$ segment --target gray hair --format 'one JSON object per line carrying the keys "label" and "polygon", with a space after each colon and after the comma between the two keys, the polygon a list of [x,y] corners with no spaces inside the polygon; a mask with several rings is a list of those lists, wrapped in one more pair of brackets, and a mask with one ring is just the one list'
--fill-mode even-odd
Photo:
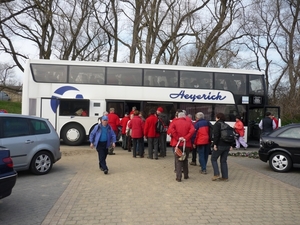
{"label": "gray hair", "polygon": [[185,118],[186,116],[184,112],[179,112],[178,114],[178,118]]}
{"label": "gray hair", "polygon": [[187,114],[186,110],[182,110],[182,111],[186,116]]}
{"label": "gray hair", "polygon": [[196,113],[195,117],[198,119],[204,119],[204,114],[201,112],[197,112],[199,113]]}

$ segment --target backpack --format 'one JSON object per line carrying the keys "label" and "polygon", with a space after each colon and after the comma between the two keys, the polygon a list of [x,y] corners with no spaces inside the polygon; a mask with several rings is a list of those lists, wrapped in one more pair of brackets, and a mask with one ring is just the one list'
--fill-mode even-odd
{"label": "backpack", "polygon": [[231,126],[224,122],[221,122],[221,140],[227,143],[233,143],[235,140],[235,134],[234,130]]}
{"label": "backpack", "polygon": [[158,118],[158,119],[155,125],[156,131],[158,133],[162,133],[167,131],[167,127],[165,126],[164,125],[164,124],[161,119]]}

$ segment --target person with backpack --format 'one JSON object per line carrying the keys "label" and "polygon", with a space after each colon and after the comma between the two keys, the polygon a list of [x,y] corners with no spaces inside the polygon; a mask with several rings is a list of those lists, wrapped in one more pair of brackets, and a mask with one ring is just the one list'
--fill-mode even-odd
{"label": "person with backpack", "polygon": [[108,149],[110,146],[115,147],[116,137],[115,133],[108,123],[108,116],[102,116],[101,120],[99,117],[98,122],[99,124],[94,127],[89,137],[90,145],[92,149],[95,147],[98,153],[99,165],[100,170],[105,172],[104,173],[104,174],[108,174],[108,169],[107,165],[106,160],[108,153]]}
{"label": "person with backpack", "polygon": [[203,174],[207,174],[206,168],[209,154],[210,150],[210,126],[208,121],[204,119],[204,115],[201,111],[195,114],[196,119],[196,123],[194,124],[195,130],[196,130],[192,139],[193,143],[193,144],[196,148],[198,153],[199,163],[201,167],[200,173]]}
{"label": "person with backpack", "polygon": [[[211,157],[212,166],[214,171],[214,176],[212,177],[212,181],[218,181],[216,180],[224,181],[228,181],[228,170],[227,159],[229,151],[235,146],[235,136],[233,128],[229,126],[229,125],[225,123],[225,115],[222,113],[218,113],[216,116],[216,122],[213,127],[213,149]],[[220,162],[221,172],[222,176],[220,176],[219,166],[217,161],[220,156]]]}
{"label": "person with backpack", "polygon": [[159,153],[160,151],[159,157],[165,157],[166,155],[167,141],[166,143],[167,137],[167,133],[166,133],[170,122],[167,116],[164,112],[164,109],[162,107],[158,107],[156,112],[157,114],[158,119],[160,120],[163,125],[165,129],[164,130],[160,132],[159,141]]}

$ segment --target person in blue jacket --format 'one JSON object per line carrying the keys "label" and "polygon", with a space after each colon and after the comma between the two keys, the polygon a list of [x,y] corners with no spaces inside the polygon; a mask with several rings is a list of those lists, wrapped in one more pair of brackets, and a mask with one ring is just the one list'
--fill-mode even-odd
{"label": "person in blue jacket", "polygon": [[98,119],[99,124],[95,126],[91,133],[89,137],[90,145],[92,149],[95,147],[98,153],[99,163],[99,167],[101,171],[104,171],[104,174],[108,174],[108,168],[106,162],[106,160],[108,152],[108,148],[112,145],[112,147],[115,147],[116,137],[115,133],[112,129],[108,123],[108,119],[107,115],[102,117]]}

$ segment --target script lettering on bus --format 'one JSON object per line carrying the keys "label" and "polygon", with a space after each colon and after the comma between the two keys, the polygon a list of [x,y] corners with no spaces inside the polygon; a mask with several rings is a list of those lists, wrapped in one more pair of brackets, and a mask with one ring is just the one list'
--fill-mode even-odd
{"label": "script lettering on bus", "polygon": [[195,94],[185,94],[185,90],[181,90],[180,93],[172,93],[168,96],[170,96],[170,98],[174,99],[178,98],[183,99],[191,99],[193,103],[196,100],[204,99],[205,100],[223,100],[227,97],[221,95],[219,91],[217,95],[212,95],[210,91],[208,94],[197,95]]}

